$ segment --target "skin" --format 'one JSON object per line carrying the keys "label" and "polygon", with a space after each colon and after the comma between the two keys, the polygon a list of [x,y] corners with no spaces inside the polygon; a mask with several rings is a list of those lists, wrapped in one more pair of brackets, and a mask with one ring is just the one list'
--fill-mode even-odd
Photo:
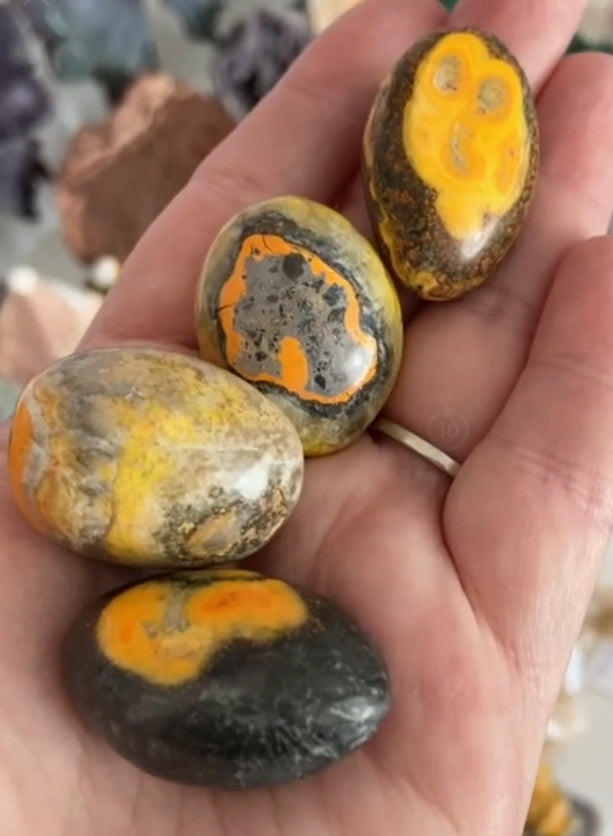
{"label": "skin", "polygon": [[[174,787],[146,777],[122,761],[79,723],[60,684],[58,659],[60,639],[79,606],[127,575],[111,576],[44,543],[17,514],[3,479],[0,603],[0,765],[0,811],[10,834],[153,836],[329,836],[416,833],[426,836],[519,835],[529,804],[548,718],[590,598],[610,531],[613,482],[613,337],[613,242],[603,236],[612,211],[613,69],[609,57],[589,54],[560,59],[584,7],[579,1],[461,0],[451,22],[488,28],[504,39],[522,63],[537,93],[543,157],[537,192],[518,244],[493,278],[458,302],[420,308],[405,298],[406,358],[387,410],[390,417],[444,447],[464,464],[453,483],[395,442],[366,438],[337,456],[308,462],[303,496],[293,519],[254,565],[329,595],[353,614],[383,650],[393,683],[394,706],[372,743],[342,762],[298,785],[240,795]],[[358,167],[361,133],[376,88],[407,44],[446,23],[443,9],[429,0],[367,0],[313,45],[266,101],[203,164],[185,190],[153,225],[129,260],[85,342],[90,346],[148,339],[194,347],[193,292],[205,251],[222,224],[241,208],[276,194],[299,193],[340,206],[355,223],[366,229]]]}

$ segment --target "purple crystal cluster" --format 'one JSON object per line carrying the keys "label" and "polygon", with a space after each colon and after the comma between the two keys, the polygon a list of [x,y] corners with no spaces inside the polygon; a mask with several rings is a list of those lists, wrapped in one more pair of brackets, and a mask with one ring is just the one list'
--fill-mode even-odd
{"label": "purple crystal cluster", "polygon": [[34,195],[36,184],[45,173],[44,167],[38,157],[38,144],[32,134],[50,112],[50,99],[29,58],[25,39],[16,20],[8,6],[0,4],[0,211],[28,218],[35,216]]}
{"label": "purple crystal cluster", "polygon": [[221,43],[213,73],[213,80],[217,95],[236,118],[242,117],[258,103],[273,87],[307,45],[311,38],[310,29],[304,16],[293,10],[261,8],[254,11],[234,28],[228,37]]}
{"label": "purple crystal cluster", "polygon": [[[36,217],[36,184],[48,174],[39,154],[37,131],[52,113],[57,85],[87,80],[99,84],[111,108],[120,100],[130,83],[143,74],[162,69],[145,0],[6,0],[0,3],[0,212],[26,218]],[[243,117],[273,87],[310,40],[311,34],[302,0],[292,4],[285,0],[256,0],[242,9],[242,18],[230,29],[226,19],[236,18],[231,0],[157,0],[158,4],[176,16],[186,37],[215,47],[212,67],[207,70],[203,59],[202,74],[212,73],[216,96],[235,119]]]}
{"label": "purple crystal cluster", "polygon": [[49,110],[49,99],[28,58],[25,42],[16,21],[11,14],[9,7],[0,4],[0,143],[19,137],[28,132],[46,116]]}

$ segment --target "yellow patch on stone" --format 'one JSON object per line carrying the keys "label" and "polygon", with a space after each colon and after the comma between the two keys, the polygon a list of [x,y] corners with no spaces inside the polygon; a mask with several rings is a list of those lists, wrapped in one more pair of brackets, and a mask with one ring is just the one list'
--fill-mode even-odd
{"label": "yellow patch on stone", "polygon": [[412,97],[405,106],[403,125],[404,150],[415,172],[425,184],[436,191],[436,211],[447,232],[460,241],[479,234],[489,217],[503,217],[520,198],[528,174],[530,157],[530,135],[524,112],[524,97],[520,75],[513,65],[490,54],[486,42],[473,33],[460,32],[441,37],[416,70]]}
{"label": "yellow patch on stone", "polygon": [[[245,639],[261,643],[271,641],[283,634],[302,626],[308,618],[307,606],[297,593],[282,581],[262,578],[247,572],[230,570],[207,574],[214,581],[200,585],[183,585],[163,580],[149,581],[121,592],[107,604],[98,619],[96,634],[101,651],[112,663],[157,685],[178,686],[197,677],[217,651],[232,640]],[[193,581],[198,578],[198,573],[190,572],[185,576]]]}

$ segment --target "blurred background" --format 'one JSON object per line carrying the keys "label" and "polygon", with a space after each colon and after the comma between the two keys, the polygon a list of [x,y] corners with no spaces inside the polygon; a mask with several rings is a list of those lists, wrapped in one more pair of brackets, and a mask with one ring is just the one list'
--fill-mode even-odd
{"label": "blurred background", "polygon": [[[358,0],[67,0],[0,0],[0,417],[10,416],[20,387],[49,362],[73,350],[121,271],[121,264],[147,226],[182,187],[200,162],[273,86],[312,38]],[[551,722],[543,772],[535,791],[531,836],[613,836],[613,592],[613,549],[606,562],[594,605],[570,663],[565,687]],[[610,0],[591,0],[569,50],[613,50],[613,13]]]}

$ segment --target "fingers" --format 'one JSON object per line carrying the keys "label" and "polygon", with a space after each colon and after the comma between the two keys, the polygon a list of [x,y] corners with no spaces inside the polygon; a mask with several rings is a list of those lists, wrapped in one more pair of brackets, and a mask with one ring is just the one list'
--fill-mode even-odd
{"label": "fingers", "polygon": [[585,54],[563,60],[538,101],[541,130],[541,169],[534,202],[519,242],[496,276],[458,302],[427,307],[406,331],[405,359],[398,384],[389,405],[389,416],[425,437],[462,461],[487,431],[521,371],[555,266],[567,249],[587,237],[605,232],[610,217],[613,176],[609,150],[613,141],[613,62],[608,55]]}
{"label": "fingers", "polygon": [[534,89],[538,90],[568,45],[577,27],[586,4],[585,0],[567,0],[563,3],[552,0],[515,0],[511,2],[492,2],[488,0],[460,0],[451,17],[452,26],[476,26],[486,29],[499,37],[519,59]]}
{"label": "fingers", "polygon": [[87,344],[139,338],[186,344],[194,343],[193,294],[200,267],[211,240],[226,220],[240,209],[274,195],[293,193],[332,203],[357,166],[363,124],[379,83],[393,61],[414,39],[445,21],[444,10],[432,0],[372,0],[359,5],[313,43],[269,96],[199,168],[189,185],[154,223],[127,262],[118,285],[113,290],[86,339]]}
{"label": "fingers", "polygon": [[531,689],[537,689],[546,711],[561,679],[567,656],[586,609],[613,519],[613,238],[597,238],[576,247],[561,264],[549,296],[527,364],[508,403],[486,437],[469,458],[450,491],[444,514],[444,532],[465,590],[477,614],[486,620]]}

